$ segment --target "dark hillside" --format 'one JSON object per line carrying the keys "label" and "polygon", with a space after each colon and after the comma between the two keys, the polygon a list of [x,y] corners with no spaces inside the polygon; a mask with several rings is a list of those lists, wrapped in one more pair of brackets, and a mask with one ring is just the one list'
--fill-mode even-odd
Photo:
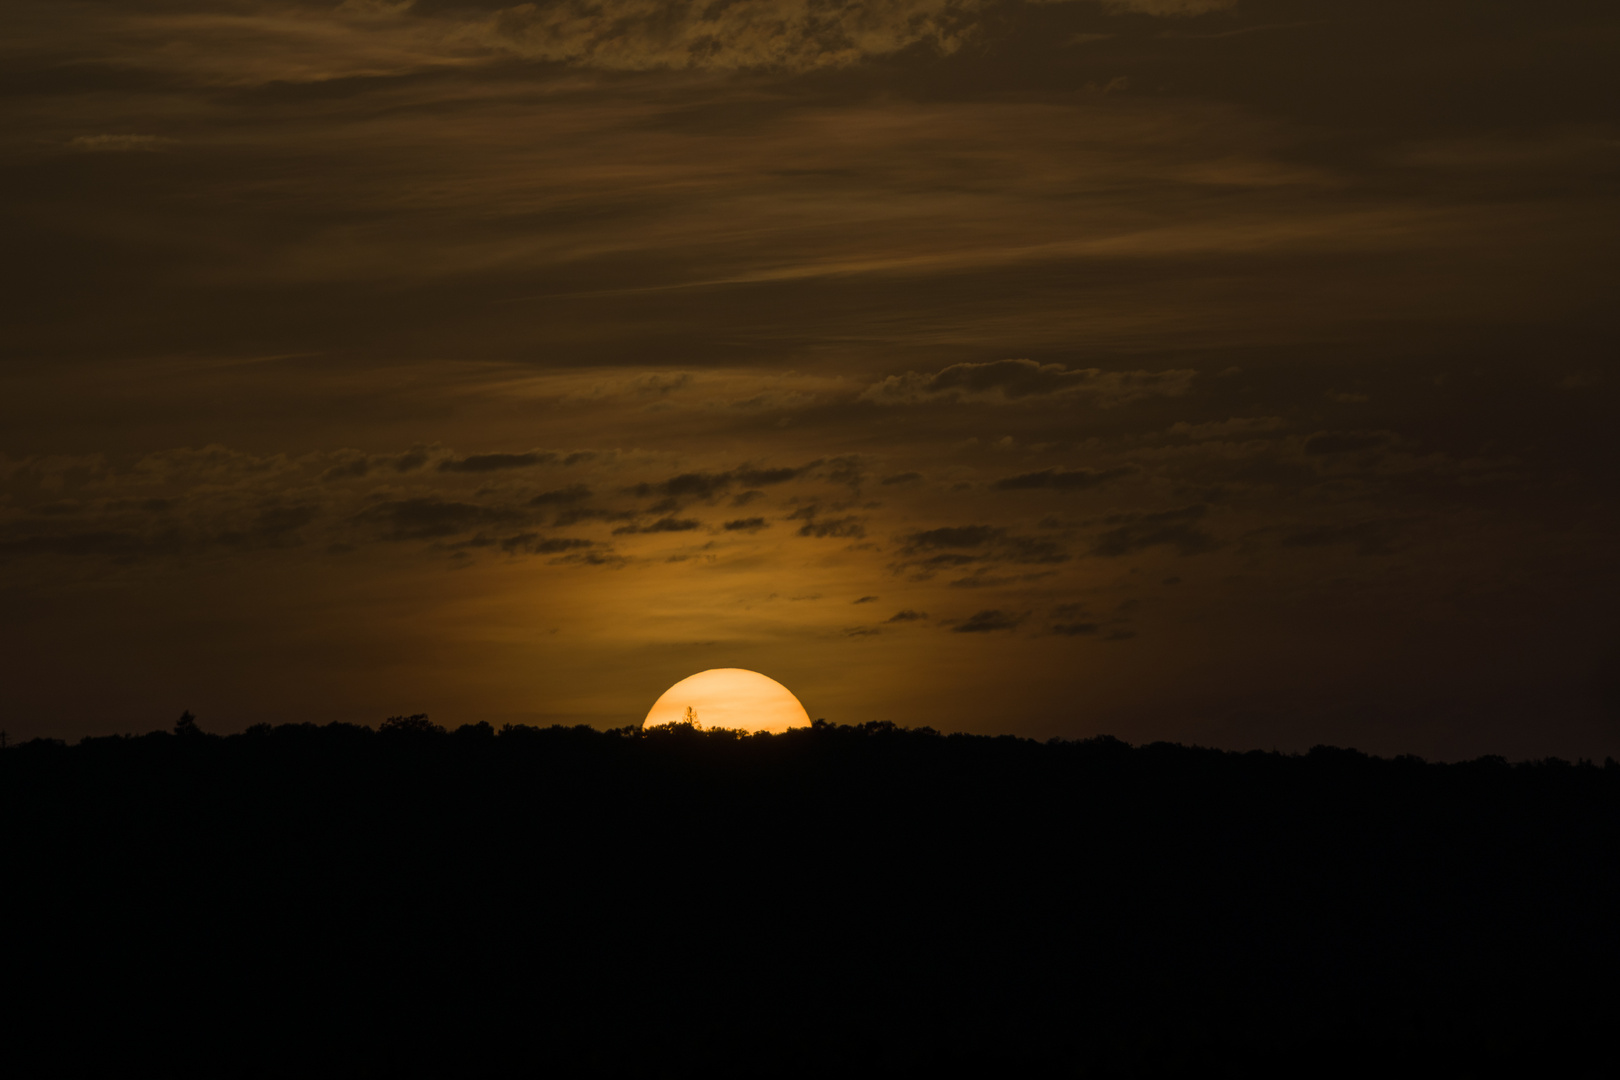
{"label": "dark hillside", "polygon": [[227,739],[194,732],[23,745],[0,754],[11,1040],[43,1042],[62,1068],[147,1059],[237,1073],[726,1073],[936,1072],[949,1066],[1098,1075],[1359,1075],[1404,1064],[1460,1076],[1506,1068],[1567,1073],[1607,1043],[1620,967],[1620,766],[1556,762],[1436,765],[1324,748],[1299,756],[1124,744],[1110,739],[1052,743],[825,724],[784,735],[468,727],[447,734],[422,721],[381,732],[347,725],[263,727]]}

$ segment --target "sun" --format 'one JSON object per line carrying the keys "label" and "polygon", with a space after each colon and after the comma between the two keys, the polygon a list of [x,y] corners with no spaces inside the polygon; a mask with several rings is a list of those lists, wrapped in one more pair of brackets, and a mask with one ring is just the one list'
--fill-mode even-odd
{"label": "sun", "polygon": [[793,693],[780,683],[760,673],[741,668],[718,668],[697,673],[673,685],[658,698],[644,720],[643,727],[674,723],[693,718],[705,728],[725,728],[778,733],[793,727],[808,727],[810,722],[807,712]]}

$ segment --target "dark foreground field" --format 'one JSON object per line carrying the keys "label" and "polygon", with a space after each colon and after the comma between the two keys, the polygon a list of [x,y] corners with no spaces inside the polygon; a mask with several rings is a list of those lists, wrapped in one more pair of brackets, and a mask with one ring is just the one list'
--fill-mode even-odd
{"label": "dark foreground field", "polygon": [[1435,1075],[1598,1075],[1612,1049],[1620,949],[1620,765],[1485,761],[1443,766],[1323,748],[1301,756],[1126,745],[1110,739],[1049,743],[823,725],[782,736],[468,728],[444,735],[419,724],[381,733],[353,726],[260,728],[228,739],[192,734],[28,744],[0,753],[0,809],[4,810],[6,1042],[64,1070],[148,1062],[234,1074],[726,1074],[936,1073],[946,1068],[1084,1075],[1365,1075],[1422,1069]]}

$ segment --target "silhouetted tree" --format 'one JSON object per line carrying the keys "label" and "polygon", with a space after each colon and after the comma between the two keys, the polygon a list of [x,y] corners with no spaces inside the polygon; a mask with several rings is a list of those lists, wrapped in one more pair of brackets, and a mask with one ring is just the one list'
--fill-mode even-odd
{"label": "silhouetted tree", "polygon": [[196,723],[196,717],[187,709],[176,722],[173,730],[175,735],[188,737],[202,735],[203,733]]}
{"label": "silhouetted tree", "polygon": [[696,730],[702,730],[703,726],[694,707],[688,705],[683,716],[683,723],[690,725]]}
{"label": "silhouetted tree", "polygon": [[442,726],[430,722],[427,714],[413,714],[408,716],[395,716],[387,718],[379,727],[379,732],[383,734],[438,735],[446,734]]}

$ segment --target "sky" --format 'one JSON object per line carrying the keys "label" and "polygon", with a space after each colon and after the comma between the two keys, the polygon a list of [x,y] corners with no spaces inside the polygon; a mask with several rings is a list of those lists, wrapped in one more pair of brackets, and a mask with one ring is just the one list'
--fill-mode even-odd
{"label": "sky", "polygon": [[1589,0],[712,0],[470,0],[9,0],[0,14],[0,655],[0,723],[14,739],[151,730],[189,708],[207,731],[426,712],[438,723],[634,725],[669,685],[704,668],[747,667],[782,681],[816,718],[1048,738],[1097,736],[1293,751],[1324,743],[1438,758],[1620,755],[1616,282],[1620,256],[1620,9]]}

